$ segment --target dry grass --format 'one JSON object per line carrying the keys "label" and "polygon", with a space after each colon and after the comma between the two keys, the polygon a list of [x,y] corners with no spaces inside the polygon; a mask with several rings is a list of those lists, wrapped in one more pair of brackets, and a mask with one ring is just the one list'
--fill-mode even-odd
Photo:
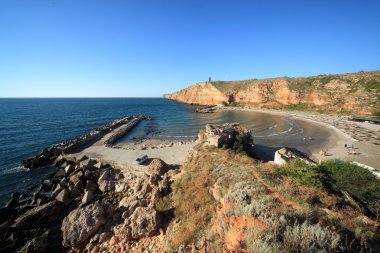
{"label": "dry grass", "polygon": [[[225,150],[198,147],[198,149],[182,168],[180,175],[172,185],[173,191],[171,201],[175,209],[175,220],[180,222],[175,234],[169,240],[173,250],[183,246],[193,245],[199,249],[207,245],[208,252],[239,252],[243,251],[258,252],[329,252],[349,251],[356,252],[364,247],[371,248],[370,241],[374,242],[379,229],[368,223],[360,211],[344,205],[341,198],[316,187],[303,185],[289,176],[276,178],[275,166],[260,163],[248,157]],[[252,173],[255,167],[260,169],[260,173],[265,176],[266,180],[281,197],[301,204],[302,208],[298,209],[288,205],[274,196]],[[165,207],[166,201],[160,204]]]}

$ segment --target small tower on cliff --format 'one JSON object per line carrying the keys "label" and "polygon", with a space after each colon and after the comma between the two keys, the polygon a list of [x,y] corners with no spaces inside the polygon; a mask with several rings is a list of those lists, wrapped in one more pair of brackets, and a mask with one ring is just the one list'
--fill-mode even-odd
{"label": "small tower on cliff", "polygon": [[208,82],[211,83],[211,77],[209,77]]}

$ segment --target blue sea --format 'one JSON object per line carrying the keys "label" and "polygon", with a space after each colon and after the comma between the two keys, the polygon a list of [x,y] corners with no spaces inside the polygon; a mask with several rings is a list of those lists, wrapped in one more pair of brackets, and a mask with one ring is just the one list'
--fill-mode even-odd
{"label": "blue sea", "polygon": [[52,168],[48,167],[30,171],[26,170],[20,166],[20,161],[35,155],[44,148],[63,141],[86,133],[91,130],[124,116],[145,114],[153,116],[154,120],[140,124],[121,141],[128,141],[133,137],[147,136],[160,139],[173,139],[178,140],[195,138],[200,128],[207,123],[220,124],[227,122],[238,122],[252,129],[255,137],[255,143],[273,146],[296,146],[309,153],[310,147],[303,144],[300,140],[318,130],[308,123],[295,120],[285,117],[253,112],[224,111],[212,114],[200,114],[194,112],[195,107],[160,98],[33,98],[5,99],[0,99],[0,204],[4,204],[13,191],[31,193],[43,176],[52,172]]}

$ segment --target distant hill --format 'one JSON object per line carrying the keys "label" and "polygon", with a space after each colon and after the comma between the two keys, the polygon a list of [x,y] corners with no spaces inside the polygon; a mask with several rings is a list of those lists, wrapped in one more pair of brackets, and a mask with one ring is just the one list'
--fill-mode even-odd
{"label": "distant hill", "polygon": [[380,110],[380,71],[374,71],[366,72],[363,71],[356,73],[291,78],[287,77],[233,81],[224,81],[202,82],[193,85],[172,94],[165,94],[164,97],[188,104],[211,105],[218,104],[260,107],[268,108],[289,109],[311,111],[317,111],[323,113],[348,113],[364,115],[370,115],[379,114]]}

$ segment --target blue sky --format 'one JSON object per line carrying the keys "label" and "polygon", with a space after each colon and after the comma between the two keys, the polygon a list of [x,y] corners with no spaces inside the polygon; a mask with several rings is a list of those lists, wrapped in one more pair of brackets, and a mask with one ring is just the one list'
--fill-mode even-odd
{"label": "blue sky", "polygon": [[285,76],[302,76],[335,73],[341,73],[380,69],[380,0],[340,1],[326,0],[310,1],[276,0],[256,1],[154,0],[150,1],[82,0],[0,0],[0,97],[153,97],[178,90],[196,82],[207,80],[210,75],[213,80],[231,80]]}

